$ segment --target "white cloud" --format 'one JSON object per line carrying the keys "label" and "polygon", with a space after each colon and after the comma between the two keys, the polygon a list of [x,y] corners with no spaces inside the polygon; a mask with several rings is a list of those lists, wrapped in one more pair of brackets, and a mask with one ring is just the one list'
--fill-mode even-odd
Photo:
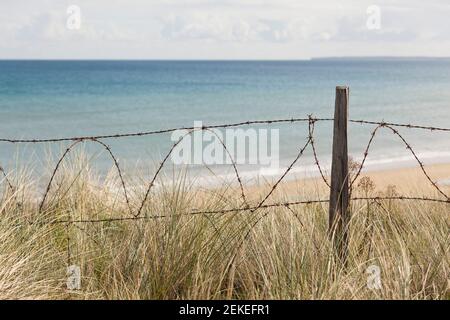
{"label": "white cloud", "polygon": [[[80,30],[70,30],[66,28],[68,2],[53,0],[37,0],[32,2],[23,0],[1,0],[0,8],[0,58],[28,57],[101,58],[209,58],[260,57],[265,55],[269,58],[295,58],[301,55],[332,55],[373,54],[375,45],[378,54],[389,55],[402,54],[419,55],[440,55],[444,52],[450,52],[450,3],[446,0],[422,1],[408,0],[344,0],[337,3],[333,0],[318,0],[311,2],[292,0],[136,0],[74,0],[69,3],[79,5],[82,11],[82,26]],[[375,31],[366,29],[367,7],[373,4],[380,6],[382,17],[381,29]]]}
{"label": "white cloud", "polygon": [[176,15],[172,14],[162,19],[162,27],[161,32],[162,36],[169,39],[182,40],[207,40],[231,42],[280,42],[291,41],[304,36],[304,29],[300,20],[276,20],[264,18],[246,17],[242,17],[238,15],[222,14],[210,14],[206,12],[197,13],[185,15]]}
{"label": "white cloud", "polygon": [[247,41],[252,37],[250,24],[246,21],[242,19],[224,15],[211,14],[203,12],[186,15],[177,15],[171,14],[161,20],[162,24],[161,34],[165,37],[171,39],[185,40],[194,39],[207,39],[219,41]]}
{"label": "white cloud", "polygon": [[129,30],[117,28],[114,24],[109,24],[100,26],[96,26],[82,19],[82,23],[80,29],[76,29],[72,30],[67,27],[67,15],[61,12],[50,11],[35,15],[30,18],[29,22],[16,29],[16,36],[18,40],[33,41],[62,41],[85,40],[95,41],[98,40],[110,40],[119,41],[136,39],[137,37],[130,33]]}

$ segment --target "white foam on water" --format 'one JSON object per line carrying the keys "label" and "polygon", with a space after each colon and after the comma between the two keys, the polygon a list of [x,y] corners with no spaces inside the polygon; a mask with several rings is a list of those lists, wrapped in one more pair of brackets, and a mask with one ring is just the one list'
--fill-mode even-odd
{"label": "white foam on water", "polygon": [[437,182],[439,185],[450,186],[450,177],[449,179],[445,179],[439,180]]}
{"label": "white foam on water", "polygon": [[[390,156],[366,159],[362,172],[371,172],[375,171],[414,167],[419,165],[415,158],[410,154],[407,154],[395,157]],[[260,181],[275,181],[286,172],[288,165],[284,164],[278,168],[252,166],[252,168],[238,166],[239,175],[244,185],[255,184]],[[224,172],[225,170],[219,168],[217,175],[212,175],[206,171],[198,170],[193,176],[193,183],[196,185],[209,187],[218,186],[222,184],[228,184],[232,185],[237,184],[237,178],[234,170],[226,170],[229,172]],[[318,168],[312,161],[312,159],[308,159],[309,163],[302,165],[295,165],[285,177],[283,181],[290,181],[299,179],[316,178],[320,176]],[[450,163],[450,152],[424,152],[416,154],[424,166],[442,163]],[[331,165],[329,161],[321,161],[321,169],[327,177],[331,170]],[[362,158],[354,158],[357,162],[361,163]],[[447,179],[443,183],[449,183]]]}
{"label": "white foam on water", "polygon": [[[201,166],[180,168],[175,170],[186,170],[188,184],[192,186],[210,188],[218,187],[226,185],[237,186],[238,184],[236,173],[231,165],[217,166],[210,171]],[[249,186],[264,182],[274,183],[285,173],[290,163],[289,161],[282,161],[280,167],[267,167],[254,165],[250,166],[240,165],[237,166],[239,176],[244,186]],[[395,157],[391,155],[381,156],[377,158],[367,158],[362,172],[370,172],[403,168],[410,168],[419,166],[417,162],[412,155],[405,154]],[[316,178],[320,177],[320,173],[312,158],[305,157],[299,160],[297,164],[292,167],[288,174],[284,177],[283,181],[290,181],[303,179]],[[442,163],[450,163],[450,152],[425,152],[421,153],[417,153],[418,158],[426,165],[424,166]],[[177,175],[168,174],[163,174],[155,183],[152,189],[155,192],[162,189],[161,180],[165,186],[170,186],[177,182]],[[325,159],[319,159],[324,176],[329,176],[331,169],[331,165],[330,161],[325,161],[326,157],[322,157]],[[440,185],[450,185],[450,178],[439,181]],[[144,185],[141,188],[143,193],[149,185]],[[363,158],[353,158],[360,163]],[[115,191],[122,192],[121,188]]]}

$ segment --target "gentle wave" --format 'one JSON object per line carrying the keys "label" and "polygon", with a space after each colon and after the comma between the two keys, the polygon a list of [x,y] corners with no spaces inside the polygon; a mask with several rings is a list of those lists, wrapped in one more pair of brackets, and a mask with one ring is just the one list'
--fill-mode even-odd
{"label": "gentle wave", "polygon": [[[414,159],[412,155],[403,155],[395,157],[385,157],[377,159],[367,159],[364,165],[363,172],[367,172],[400,168],[405,168],[418,166],[418,162]],[[288,165],[277,168],[252,168],[238,167],[239,177],[247,184],[251,184],[266,180],[271,181],[277,179],[287,171]],[[224,183],[231,184],[237,184],[236,173],[228,167],[228,170],[233,172],[221,173],[224,169],[217,168],[217,174],[212,175],[209,171],[198,169],[191,176],[195,185],[208,186],[220,185]],[[310,164],[294,166],[289,172],[284,181],[309,178],[316,178],[321,176],[317,166],[311,162],[313,160],[308,158]],[[424,165],[428,165],[444,163],[450,163],[450,152],[423,152],[417,154],[418,158]],[[322,162],[321,167],[325,175],[328,175],[331,170],[331,166],[330,162]],[[354,158],[359,164],[363,158]]]}

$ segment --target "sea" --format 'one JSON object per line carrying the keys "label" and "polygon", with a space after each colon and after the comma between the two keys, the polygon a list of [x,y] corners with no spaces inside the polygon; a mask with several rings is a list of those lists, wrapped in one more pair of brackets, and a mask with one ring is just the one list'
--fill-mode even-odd
{"label": "sea", "polygon": [[[450,59],[405,58],[328,58],[299,61],[28,61],[0,60],[0,139],[42,139],[134,133],[181,127],[191,127],[201,122],[203,126],[259,120],[303,118],[310,116],[320,118],[333,118],[336,86],[347,85],[350,89],[349,118],[450,128]],[[137,175],[147,178],[151,177],[176,141],[170,132],[148,136],[128,137],[102,140],[111,149],[126,176]],[[245,180],[278,178],[297,156],[308,137],[308,122],[244,125],[243,130],[253,129],[258,135],[264,130],[277,130],[278,139],[269,140],[278,146],[268,145],[278,159],[278,166],[267,168],[263,164],[242,160],[236,167]],[[0,164],[6,172],[16,172],[25,163],[35,175],[48,175],[71,142],[52,143],[20,143],[0,142]],[[371,146],[364,171],[418,165],[402,140],[385,129],[380,129]],[[416,154],[426,164],[450,162],[450,133],[416,129],[398,128]],[[233,179],[234,170],[230,163],[215,163],[211,165],[176,163],[170,156],[163,167],[166,174],[190,171],[202,184]],[[314,137],[317,157],[325,172],[329,172],[332,148],[333,122],[320,121],[315,124]],[[102,175],[114,169],[112,160],[104,147],[96,143],[86,142],[79,145],[71,152],[86,155],[92,169]],[[374,126],[349,123],[348,138],[350,156],[356,161],[361,161]],[[307,148],[290,172],[290,178],[319,175],[311,148]]]}

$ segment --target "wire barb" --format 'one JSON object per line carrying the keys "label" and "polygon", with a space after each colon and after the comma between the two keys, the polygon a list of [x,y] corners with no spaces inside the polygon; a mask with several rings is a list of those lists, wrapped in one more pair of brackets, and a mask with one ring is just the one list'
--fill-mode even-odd
{"label": "wire barb", "polygon": [[[267,201],[303,155],[309,145],[311,145],[314,160],[323,181],[329,187],[331,187],[320,164],[315,145],[314,131],[316,123],[322,121],[333,121],[333,118],[316,118],[311,114],[306,118],[296,118],[248,121],[235,123],[197,127],[185,127],[124,134],[47,139],[0,139],[0,142],[15,143],[35,143],[71,141],[71,143],[65,150],[57,162],[46,188],[39,206],[39,212],[42,212],[53,182],[62,162],[77,145],[83,142],[93,142],[102,146],[109,154],[117,171],[125,200],[130,216],[113,218],[76,220],[72,219],[46,222],[52,224],[65,223],[69,224],[78,223],[96,223],[122,221],[150,220],[176,216],[174,215],[141,215],[154,185],[166,162],[176,147],[187,136],[198,130],[210,132],[216,136],[231,162],[239,186],[243,204],[239,208],[211,211],[192,211],[183,215],[193,215],[224,214],[234,212],[249,212],[253,213],[258,210],[279,207],[289,207],[295,205],[319,204],[329,202],[329,200],[304,200],[292,202],[266,204]],[[297,155],[280,177],[272,186],[269,191],[256,206],[251,206],[247,198],[242,180],[236,163],[224,142],[214,129],[236,127],[247,125],[253,125],[283,123],[294,123],[297,122],[308,122],[308,135],[305,143],[300,149]],[[149,183],[143,198],[135,213],[133,211],[123,173],[119,165],[118,159],[107,144],[100,139],[144,136],[172,132],[176,130],[186,130],[186,134],[174,143],[163,159]],[[410,129],[422,129],[426,130],[450,132],[449,128],[444,128],[407,124],[391,123],[383,121],[379,122],[363,120],[348,120],[352,123],[357,123],[363,125],[377,125],[371,133],[368,143],[364,151],[362,161],[355,175],[350,184],[350,189],[361,174],[373,142],[378,132],[382,128],[388,130],[394,135],[399,138],[415,159],[424,175],[437,192],[445,198],[409,197],[405,196],[387,197],[361,197],[351,198],[350,201],[365,200],[379,201],[384,200],[397,200],[402,201],[406,200],[427,201],[450,204],[450,198],[431,178],[424,165],[410,145],[395,127],[402,127]],[[4,169],[0,165],[0,172],[11,190],[15,190]],[[269,212],[266,212],[253,224],[244,237],[243,242],[247,238],[251,231]]]}

